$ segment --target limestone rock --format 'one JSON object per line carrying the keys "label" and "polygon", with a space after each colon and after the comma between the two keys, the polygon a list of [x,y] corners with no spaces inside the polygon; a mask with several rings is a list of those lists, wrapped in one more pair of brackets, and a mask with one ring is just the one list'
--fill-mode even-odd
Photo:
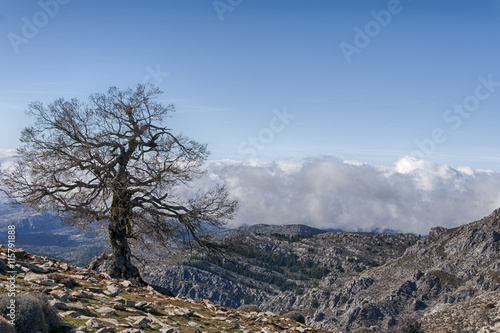
{"label": "limestone rock", "polygon": [[148,318],[146,317],[143,317],[139,318],[132,324],[136,327],[144,328],[148,328],[148,324],[152,321]]}
{"label": "limestone rock", "polygon": [[67,311],[69,308],[67,304],[59,301],[52,300],[48,302],[50,303],[49,304],[54,307],[60,310]]}
{"label": "limestone rock", "polygon": [[113,284],[109,284],[108,286],[107,284],[107,290],[104,290],[103,293],[108,296],[111,297],[115,297],[122,291],[122,287],[118,285]]}
{"label": "limestone rock", "polygon": [[104,327],[99,329],[95,332],[98,333],[114,333],[115,331],[115,329],[110,327]]}
{"label": "limestone rock", "polygon": [[87,327],[88,326],[94,328],[100,328],[103,326],[99,324],[96,318],[92,318],[90,319],[85,323]]}
{"label": "limestone rock", "polygon": [[160,329],[160,333],[183,333],[180,330],[174,327],[165,327],[167,328],[162,328]]}
{"label": "limestone rock", "polygon": [[106,306],[96,309],[96,313],[97,312],[103,316],[112,316],[117,314],[116,310],[112,309],[111,307]]}
{"label": "limestone rock", "polygon": [[48,280],[48,278],[46,275],[33,273],[34,272],[29,272],[25,274],[24,280],[28,282],[33,282],[40,283],[41,281]]}

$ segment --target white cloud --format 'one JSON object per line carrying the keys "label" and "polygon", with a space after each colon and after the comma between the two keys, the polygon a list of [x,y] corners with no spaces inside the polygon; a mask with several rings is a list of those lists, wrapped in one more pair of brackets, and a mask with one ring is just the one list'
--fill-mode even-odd
{"label": "white cloud", "polygon": [[[454,168],[408,157],[396,161],[392,167],[377,167],[355,161],[345,161],[329,156],[297,161],[293,160],[263,161],[256,159],[244,161],[210,161],[206,163],[207,175],[196,181],[190,191],[209,188],[216,183],[226,183],[231,195],[239,200],[240,208],[231,226],[260,223],[271,224],[296,224],[301,223],[320,228],[340,228],[348,231],[386,229],[424,234],[433,226],[455,227],[484,217],[500,206],[500,174],[491,170],[476,170],[469,167]],[[15,151],[0,150],[0,162],[8,163]]]}
{"label": "white cloud", "polygon": [[13,149],[0,149],[0,164],[3,168],[7,168],[11,166],[14,158],[17,154],[17,150]]}
{"label": "white cloud", "polygon": [[225,182],[233,196],[240,200],[240,209],[232,225],[261,223],[272,224],[287,224],[302,223],[321,228],[340,228],[346,230],[394,229],[399,231],[426,234],[432,226],[455,227],[481,218],[500,206],[500,174],[487,170],[476,170],[466,167],[456,169],[428,161],[405,157],[395,162],[393,167],[376,167],[352,161],[342,161],[331,156],[297,161],[283,161],[265,162],[254,160],[243,162],[209,162],[207,168],[209,176],[198,185],[204,187],[213,182]]}

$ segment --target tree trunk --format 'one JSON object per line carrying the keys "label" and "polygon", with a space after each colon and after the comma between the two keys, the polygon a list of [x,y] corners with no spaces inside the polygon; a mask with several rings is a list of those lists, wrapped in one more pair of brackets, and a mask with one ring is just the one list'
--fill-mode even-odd
{"label": "tree trunk", "polygon": [[108,269],[108,273],[111,277],[132,280],[141,284],[143,283],[138,270],[131,262],[131,253],[127,237],[127,228],[129,224],[129,220],[131,215],[130,200],[130,194],[129,196],[126,191],[123,193],[115,193],[110,210],[110,217],[108,229],[109,231],[109,236],[112,252],[112,256],[110,265]]}

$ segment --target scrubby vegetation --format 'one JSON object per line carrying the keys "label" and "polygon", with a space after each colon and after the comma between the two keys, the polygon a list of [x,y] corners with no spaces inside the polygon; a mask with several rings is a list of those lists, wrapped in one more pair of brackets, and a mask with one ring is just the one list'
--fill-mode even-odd
{"label": "scrubby vegetation", "polygon": [[0,316],[0,332],[5,333],[15,333],[15,329],[13,325],[8,322],[4,317]]}
{"label": "scrubby vegetation", "polygon": [[64,274],[56,273],[50,273],[49,275],[48,273],[48,278],[53,280],[57,283],[60,283],[65,285],[65,287],[72,289],[80,285],[71,277]]}
{"label": "scrubby vegetation", "polygon": [[[226,278],[231,279],[230,273],[235,273],[253,280],[270,284],[278,287],[280,291],[295,291],[298,295],[303,292],[302,288],[294,281],[316,279],[320,279],[328,274],[330,270],[322,264],[317,263],[311,260],[302,260],[295,254],[284,254],[269,252],[260,252],[241,248],[236,250],[237,255],[244,259],[245,264],[239,264],[235,261],[230,259],[223,259],[215,257],[194,257],[189,261],[183,263],[183,264],[216,274]],[[221,267],[225,272],[220,272]]]}
{"label": "scrubby vegetation", "polygon": [[[15,323],[16,333],[32,333],[38,331],[42,333],[50,333],[55,332],[59,326],[60,322],[56,309],[49,305],[46,296],[40,293],[23,293],[17,295],[15,298],[16,310],[16,316]],[[2,315],[6,316],[7,307],[11,299],[6,295],[2,295],[0,298],[0,309],[5,309]]]}
{"label": "scrubby vegetation", "polygon": [[[237,273],[239,275],[252,279],[256,281],[263,282],[274,285],[282,291],[288,290],[290,291],[297,290],[299,285],[277,274],[267,274],[245,269],[246,268],[231,261],[205,258],[204,260],[197,260],[184,263],[186,265],[190,266],[216,274],[224,278],[231,279],[233,278],[227,272]],[[219,272],[216,267],[226,270],[226,272]]]}
{"label": "scrubby vegetation", "polygon": [[311,238],[315,236],[313,235],[304,235],[300,234],[294,235],[287,235],[276,233],[272,233],[271,236],[279,240],[287,241],[292,243],[302,241],[300,240]]}

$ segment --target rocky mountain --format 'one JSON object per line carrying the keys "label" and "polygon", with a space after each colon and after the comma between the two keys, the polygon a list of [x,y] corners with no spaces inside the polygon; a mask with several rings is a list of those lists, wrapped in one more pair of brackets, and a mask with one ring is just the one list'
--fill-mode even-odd
{"label": "rocky mountain", "polygon": [[338,286],[346,286],[365,272],[400,258],[407,248],[417,243],[421,237],[406,234],[394,235],[371,233],[338,233],[326,232],[304,226],[267,226],[260,225],[228,231],[219,237],[230,254],[220,259],[209,254],[179,255],[168,260],[157,259],[144,268],[143,274],[147,280],[170,290],[174,293],[196,299],[208,299],[213,302],[227,306],[238,307],[244,304],[255,304],[268,311],[279,313],[295,310],[302,312],[309,324],[328,329],[335,329],[335,323],[329,320],[338,317],[337,313],[332,313],[331,302],[338,296],[337,305],[347,303],[349,294],[335,296]]}
{"label": "rocky mountain", "polygon": [[[241,228],[227,233],[220,241],[226,242],[232,256],[220,259],[207,255],[179,256],[167,262],[159,258],[152,266],[144,268],[144,274],[150,281],[167,288],[178,294],[198,299],[205,298],[220,304],[236,307],[242,304],[256,304],[263,309],[277,313],[296,310],[304,314],[307,323],[313,326],[331,330],[348,331],[365,327],[378,330],[392,326],[410,313],[426,319],[442,310],[443,305],[461,304],[489,292],[496,292],[500,285],[500,209],[487,217],[454,229],[433,228],[427,237],[400,234],[394,235],[371,233],[328,233],[322,232],[302,234],[297,226]],[[466,325],[458,320],[458,325]]]}
{"label": "rocky mountain", "polygon": [[[324,327],[332,327],[353,328],[363,326],[368,327],[372,326],[381,327],[393,325],[403,314],[414,313],[422,315],[430,313],[443,304],[452,304],[468,300],[485,292],[498,290],[500,283],[500,258],[499,253],[500,209],[483,219],[454,229],[433,228],[428,237],[422,238],[414,245],[408,248],[401,257],[384,265],[364,272],[347,283],[334,283],[332,287],[337,290],[331,298],[316,310],[325,314],[325,319],[317,326]],[[347,300],[343,305],[341,299]]]}

